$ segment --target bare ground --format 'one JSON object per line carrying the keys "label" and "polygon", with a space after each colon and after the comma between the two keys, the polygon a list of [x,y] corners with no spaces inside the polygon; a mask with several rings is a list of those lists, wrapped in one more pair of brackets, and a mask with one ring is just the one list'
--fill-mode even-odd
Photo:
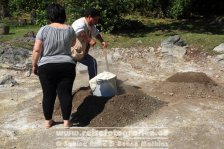
{"label": "bare ground", "polygon": [[[90,146],[81,146],[86,142],[94,142],[97,148],[139,148],[143,147],[148,148],[201,148],[205,149],[216,148],[222,148],[224,145],[224,91],[223,87],[224,83],[223,69],[222,65],[213,61],[212,57],[199,52],[191,52],[183,59],[177,59],[171,56],[161,55],[158,51],[148,52],[145,50],[148,55],[142,59],[137,56],[132,58],[130,54],[122,55],[121,59],[115,59],[112,54],[117,52],[112,50],[109,54],[111,56],[110,71],[117,75],[118,81],[119,94],[112,98],[101,98],[95,97],[89,94],[87,75],[85,67],[78,64],[76,80],[74,84],[74,94],[72,114],[72,119],[77,125],[69,130],[63,128],[59,105],[57,100],[55,107],[54,117],[58,124],[47,130],[42,127],[44,121],[41,106],[41,90],[39,82],[36,76],[25,77],[24,72],[20,72],[12,70],[1,69],[1,74],[10,74],[15,76],[19,83],[19,85],[12,87],[8,86],[0,87],[0,132],[0,148],[18,148],[22,149],[27,148],[47,149],[58,148],[90,148]],[[120,130],[123,132],[134,130],[146,134],[137,139],[133,135],[123,136],[116,134],[104,137],[91,135],[75,136],[69,137],[69,133],[79,131],[92,130]],[[105,64],[101,51],[95,53],[99,64],[99,72],[105,71]],[[64,132],[68,133],[61,136],[57,132]],[[103,145],[102,140],[107,141]]]}

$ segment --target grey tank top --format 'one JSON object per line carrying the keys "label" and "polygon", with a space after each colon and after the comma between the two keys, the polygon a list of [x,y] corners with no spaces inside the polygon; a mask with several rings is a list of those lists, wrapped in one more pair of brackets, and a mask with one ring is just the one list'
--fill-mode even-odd
{"label": "grey tank top", "polygon": [[39,60],[38,65],[39,66],[49,63],[75,63],[72,58],[71,55],[71,50],[72,42],[75,40],[76,36],[76,35],[72,27],[69,26],[68,28],[57,28],[47,25],[42,27],[41,27],[36,36],[36,39],[38,39],[42,41],[43,43],[42,47],[43,49],[41,56]]}

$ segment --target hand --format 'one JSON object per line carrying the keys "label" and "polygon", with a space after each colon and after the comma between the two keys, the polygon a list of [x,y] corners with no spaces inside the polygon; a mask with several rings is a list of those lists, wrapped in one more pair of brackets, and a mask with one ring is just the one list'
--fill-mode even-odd
{"label": "hand", "polygon": [[32,72],[36,75],[38,75],[38,67],[37,66],[33,66],[32,68]]}
{"label": "hand", "polygon": [[93,46],[97,43],[96,42],[94,39],[91,39],[89,42],[90,45]]}
{"label": "hand", "polygon": [[107,48],[107,43],[105,42],[103,42],[101,43],[103,48]]}

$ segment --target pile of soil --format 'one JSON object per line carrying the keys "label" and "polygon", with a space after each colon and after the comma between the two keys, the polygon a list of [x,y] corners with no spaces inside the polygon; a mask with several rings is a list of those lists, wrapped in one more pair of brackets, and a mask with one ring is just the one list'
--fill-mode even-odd
{"label": "pile of soil", "polygon": [[[167,104],[168,103],[149,96],[140,91],[138,87],[134,87],[120,84],[118,88],[118,95],[111,98],[101,97],[97,97],[90,94],[90,89],[84,87],[79,89],[75,91],[73,99],[72,118],[73,122],[78,126],[103,127],[121,127],[133,124],[146,118],[151,116],[151,114]],[[59,104],[56,104],[57,107],[55,111],[56,116],[60,117],[60,109]]]}
{"label": "pile of soil", "polygon": [[166,81],[171,82],[183,82],[188,83],[192,82],[206,84],[206,85],[208,84],[216,86],[217,84],[210,78],[204,73],[202,72],[179,72],[170,77],[166,79]]}
{"label": "pile of soil", "polygon": [[153,90],[159,94],[183,97],[183,99],[188,98],[210,98],[208,99],[215,98],[220,98],[224,97],[224,91],[223,93],[224,88],[218,84],[204,73],[200,72],[178,72],[164,81],[157,85]]}

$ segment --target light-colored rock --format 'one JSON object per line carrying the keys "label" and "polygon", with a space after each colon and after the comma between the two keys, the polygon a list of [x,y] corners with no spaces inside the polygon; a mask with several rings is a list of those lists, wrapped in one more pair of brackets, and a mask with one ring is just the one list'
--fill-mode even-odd
{"label": "light-colored rock", "polygon": [[184,47],[182,47],[174,45],[172,46],[163,46],[161,50],[162,53],[169,55],[171,55],[178,58],[183,58],[186,53],[187,49]]}
{"label": "light-colored rock", "polygon": [[122,58],[122,56],[119,51],[115,51],[112,56],[113,60],[116,61]]}
{"label": "light-colored rock", "polygon": [[14,78],[14,77],[10,75],[5,75],[7,76],[2,76],[4,77],[0,79],[0,85],[10,84],[10,86],[13,86],[19,84],[17,82]]}
{"label": "light-colored rock", "polygon": [[215,48],[212,50],[220,53],[224,53],[224,43],[220,44],[220,45],[215,47]]}

